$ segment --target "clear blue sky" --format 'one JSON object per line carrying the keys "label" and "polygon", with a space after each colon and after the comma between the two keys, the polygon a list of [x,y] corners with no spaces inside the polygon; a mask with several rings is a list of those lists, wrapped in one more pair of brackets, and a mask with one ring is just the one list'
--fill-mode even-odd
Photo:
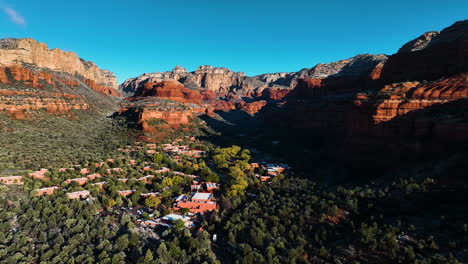
{"label": "clear blue sky", "polygon": [[350,57],[360,53],[385,54],[395,53],[401,45],[427,31],[440,30],[459,20],[468,19],[468,0],[399,0],[387,1],[331,0],[325,1],[305,0],[271,1],[259,0],[181,0],[177,1],[145,0],[81,0],[75,1],[53,0],[48,1],[32,0],[0,0],[0,38],[11,37],[30,37],[54,47],[75,52],[84,59],[93,61],[103,68],[113,71],[121,83],[125,78],[137,76],[145,72],[170,70],[179,64],[192,71],[199,65],[222,66],[251,75],[269,72],[296,71],[306,67]]}

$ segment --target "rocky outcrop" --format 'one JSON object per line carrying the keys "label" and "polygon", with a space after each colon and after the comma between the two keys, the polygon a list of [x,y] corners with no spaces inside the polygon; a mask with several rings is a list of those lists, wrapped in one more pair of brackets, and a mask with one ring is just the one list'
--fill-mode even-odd
{"label": "rocky outcrop", "polygon": [[260,97],[261,99],[270,100],[282,100],[291,93],[292,90],[288,89],[279,89],[270,88],[263,90],[263,91]]}
{"label": "rocky outcrop", "polygon": [[226,68],[209,66],[200,66],[195,72],[188,72],[185,68],[178,66],[169,72],[164,72],[146,73],[138,77],[126,80],[120,87],[123,92],[128,94],[132,94],[140,87],[146,83],[151,82],[155,83],[169,80],[173,80],[181,83],[185,86],[191,88],[203,88],[215,92],[228,92],[230,89],[239,88],[243,79],[246,76],[242,73],[236,73]]}
{"label": "rocky outcrop", "polygon": [[15,65],[17,66],[5,67],[0,67],[0,76],[4,76],[4,78],[0,78],[0,83],[8,84],[12,81],[7,77],[7,73],[10,74],[14,81],[20,82],[26,86],[30,86],[36,88],[42,88],[46,85],[56,86],[59,82],[70,86],[77,86],[80,84],[78,81],[67,78],[61,78],[55,75],[48,72],[42,71],[32,71],[22,66]]}
{"label": "rocky outcrop", "polygon": [[261,101],[256,101],[249,103],[242,104],[237,107],[240,108],[240,109],[250,114],[250,115],[254,115],[257,113],[264,107],[268,104],[267,101],[263,100],[259,100]]}
{"label": "rocky outcrop", "polygon": [[422,50],[432,46],[437,45],[444,43],[456,42],[459,39],[466,35],[468,31],[468,19],[463,21],[459,21],[448,27],[439,32],[437,31],[433,31],[425,33],[419,37],[409,42],[404,45],[399,49],[398,53],[412,52]]}
{"label": "rocky outcrop", "polygon": [[390,121],[397,117],[413,112],[430,107],[437,104],[442,104],[466,98],[468,95],[468,73],[464,73],[434,82],[412,82],[398,83],[387,85],[376,94],[372,96],[368,96],[360,94],[356,97],[356,105],[372,104],[375,111],[372,117],[372,124],[378,124]]}
{"label": "rocky outcrop", "polygon": [[[352,121],[347,129],[344,153],[354,153],[350,160],[373,160],[371,165],[382,166],[390,162],[396,163],[433,157],[439,153],[446,153],[452,149],[463,146],[464,142],[468,142],[468,103],[466,99],[468,94],[468,74],[464,73],[438,81],[430,82],[415,82],[397,83],[385,86],[382,90],[372,95],[358,95],[355,102],[355,106],[349,112],[349,117]],[[379,153],[379,159],[375,159],[375,153]]]}
{"label": "rocky outcrop", "polygon": [[434,36],[429,42],[424,44],[424,48],[413,50],[405,47],[407,45],[411,46],[411,44],[406,44],[403,49],[403,51],[389,57],[382,70],[382,77],[386,83],[392,83],[408,81],[434,80],[454,75],[459,73],[468,72],[468,20],[458,22],[451,26],[441,31],[440,34]]}
{"label": "rocky outcrop", "polygon": [[182,84],[178,82],[174,81],[163,81],[157,83],[149,82],[138,88],[135,93],[134,98],[151,96],[154,97],[162,98],[179,102],[199,103],[203,100],[211,100],[215,98],[215,95],[213,91],[207,90],[199,91],[195,90],[191,90],[187,88]]}
{"label": "rocky outcrop", "polygon": [[15,119],[24,119],[30,117],[30,110],[44,110],[50,114],[56,114],[65,115],[71,117],[72,115],[71,110],[89,110],[90,107],[84,96],[80,96],[64,93],[33,92],[4,90],[0,90],[0,111],[4,111]]}
{"label": "rocky outcrop", "polygon": [[[48,71],[35,70],[31,70],[23,66],[15,65],[16,66],[4,67],[0,67],[0,83],[7,84],[13,81],[18,82],[25,86],[30,86],[36,88],[43,88],[47,85],[49,85],[57,88],[63,85],[74,87],[81,85],[81,82],[70,76],[64,75],[60,77],[57,75]],[[96,84],[94,81],[85,78],[82,82],[92,89],[103,95],[121,96],[118,91],[108,86]],[[9,79],[7,74],[11,74],[12,80]]]}
{"label": "rocky outcrop", "polygon": [[148,98],[137,101],[127,101],[119,111],[119,115],[128,117],[126,118],[136,123],[136,128],[138,128],[148,132],[154,132],[161,128],[165,128],[169,127],[176,128],[189,123],[191,117],[205,113],[205,109],[193,104],[181,103],[173,101],[162,100],[158,98]]}
{"label": "rocky outcrop", "polygon": [[436,31],[433,31],[425,33],[424,34],[417,38],[407,43],[401,47],[398,51],[398,53],[410,52],[415,51],[421,50],[427,47],[435,37],[439,36],[440,32]]}
{"label": "rocky outcrop", "polygon": [[80,59],[74,52],[68,52],[57,49],[50,50],[46,44],[38,42],[32,39],[0,39],[0,67],[16,67],[26,65],[33,65],[34,67],[48,69],[54,71],[67,73],[73,76],[81,76],[85,80],[89,80],[100,86],[105,86],[109,89],[115,89],[118,87],[115,76],[109,71],[99,69],[94,63]]}
{"label": "rocky outcrop", "polygon": [[109,86],[96,84],[93,80],[87,79],[85,79],[84,82],[87,85],[92,89],[103,95],[109,95],[113,96],[120,97],[122,96],[120,92],[117,90]]}

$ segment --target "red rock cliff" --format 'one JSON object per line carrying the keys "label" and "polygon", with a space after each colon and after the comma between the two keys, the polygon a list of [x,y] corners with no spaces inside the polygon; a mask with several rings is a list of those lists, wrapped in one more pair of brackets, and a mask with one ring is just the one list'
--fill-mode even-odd
{"label": "red rock cliff", "polygon": [[98,85],[107,86],[112,89],[116,89],[118,87],[115,76],[109,71],[99,69],[94,63],[80,59],[74,52],[68,52],[57,49],[50,50],[46,44],[38,42],[32,39],[0,39],[0,66],[7,67],[25,64],[33,65],[39,68],[45,68],[54,71],[67,73],[73,76],[77,75],[94,82]]}

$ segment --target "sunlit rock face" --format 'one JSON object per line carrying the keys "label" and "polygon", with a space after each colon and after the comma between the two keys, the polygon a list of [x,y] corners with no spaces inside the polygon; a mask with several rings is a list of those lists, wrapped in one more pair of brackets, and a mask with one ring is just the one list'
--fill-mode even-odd
{"label": "sunlit rock face", "polygon": [[27,64],[40,68],[44,68],[59,72],[64,72],[73,75],[80,76],[84,79],[91,80],[95,85],[109,87],[106,89],[116,89],[118,86],[115,75],[109,71],[100,69],[92,62],[81,59],[75,53],[64,51],[57,49],[49,49],[47,45],[36,41],[28,38],[24,39],[0,39],[0,67],[9,67]]}
{"label": "sunlit rock face", "polygon": [[352,58],[335,62],[324,64],[319,64],[310,69],[304,69],[298,72],[286,73],[269,73],[251,77],[246,76],[243,72],[235,72],[223,67],[201,66],[193,72],[189,72],[179,65],[171,71],[165,72],[146,73],[135,78],[128,79],[120,85],[119,89],[124,93],[128,95],[133,95],[139,87],[150,82],[155,83],[170,80],[177,81],[189,88],[193,88],[198,89],[202,88],[217,93],[235,93],[251,97],[256,94],[260,94],[266,89],[280,90],[283,89],[293,89],[297,86],[298,80],[308,78],[323,79],[328,77],[347,78],[345,79],[358,78],[364,74],[367,75],[370,70],[375,68],[377,64],[384,62],[388,58],[384,55],[375,55],[363,54]]}

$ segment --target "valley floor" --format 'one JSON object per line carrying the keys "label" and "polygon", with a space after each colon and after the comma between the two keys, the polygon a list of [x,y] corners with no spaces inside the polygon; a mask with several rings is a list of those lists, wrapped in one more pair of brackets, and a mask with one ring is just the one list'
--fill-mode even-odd
{"label": "valley floor", "polygon": [[[275,135],[244,139],[243,135],[232,136],[220,133],[197,119],[179,129],[162,128],[154,134],[142,134],[127,128],[124,122],[102,116],[98,121],[82,114],[79,121],[57,117],[22,121],[2,119],[3,129],[13,130],[2,141],[2,172],[0,194],[0,263],[7,263],[464,263],[468,261],[468,230],[466,202],[466,185],[459,184],[464,172],[463,166],[456,166],[467,156],[461,153],[432,165],[420,164],[392,175],[376,175],[366,180],[361,177],[352,182],[352,175],[338,169],[329,161],[313,169],[324,149],[299,148],[279,142],[270,144]],[[243,142],[257,147],[251,151],[234,145]],[[297,160],[301,153],[314,161]],[[335,177],[334,172],[339,172],[341,177]]]}

